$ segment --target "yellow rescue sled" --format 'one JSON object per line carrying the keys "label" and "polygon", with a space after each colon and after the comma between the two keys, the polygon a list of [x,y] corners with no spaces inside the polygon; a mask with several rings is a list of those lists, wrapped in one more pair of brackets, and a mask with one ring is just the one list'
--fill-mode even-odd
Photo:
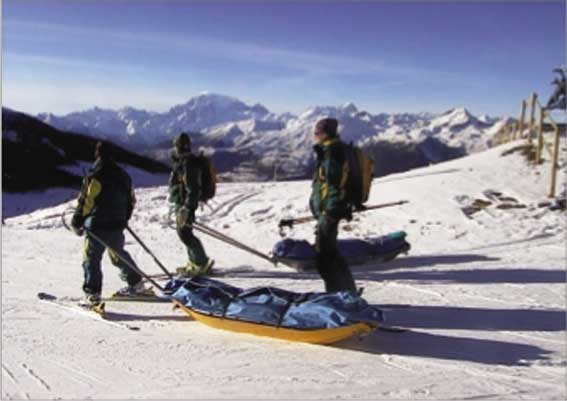
{"label": "yellow rescue sled", "polygon": [[309,343],[314,344],[331,344],[348,338],[357,335],[367,334],[376,328],[366,323],[357,323],[350,325],[341,327],[324,329],[296,329],[277,327],[260,323],[255,323],[209,315],[194,311],[176,300],[172,301],[192,318],[202,323],[214,328],[231,331],[275,338],[283,340]]}

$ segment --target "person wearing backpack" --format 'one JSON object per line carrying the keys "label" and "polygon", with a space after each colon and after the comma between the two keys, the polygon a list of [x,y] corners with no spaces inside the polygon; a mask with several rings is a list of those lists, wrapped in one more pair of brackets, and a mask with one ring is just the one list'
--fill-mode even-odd
{"label": "person wearing backpack", "polygon": [[177,269],[179,274],[188,276],[203,275],[210,273],[214,261],[207,256],[200,240],[194,235],[192,225],[195,220],[195,211],[205,192],[203,176],[207,166],[203,163],[204,157],[195,156],[191,151],[191,139],[186,133],[180,133],[174,140],[175,149],[172,155],[173,168],[169,181],[169,201],[174,204],[176,215],[176,228],[179,237],[186,247],[189,259],[187,265]]}
{"label": "person wearing backpack", "polygon": [[[83,263],[84,279],[82,288],[85,295],[83,305],[94,306],[101,302],[101,293],[103,282],[103,277],[101,269],[101,261],[105,250],[107,250],[112,264],[120,268],[120,278],[128,285],[117,292],[113,296],[125,297],[143,295],[156,295],[150,290],[145,288],[141,276],[128,265],[137,266],[128,252],[124,249],[125,239],[123,232],[127,225],[132,215],[136,201],[131,179],[127,172],[118,165],[113,157],[113,148],[106,142],[97,142],[95,146],[95,162],[84,179],[78,199],[78,204],[72,218],[71,225],[72,229],[77,235],[81,236],[86,232],[83,255]],[[102,239],[105,244],[99,242],[96,237]]]}
{"label": "person wearing backpack", "polygon": [[347,159],[346,146],[340,139],[337,133],[338,121],[332,117],[319,120],[316,124],[314,133],[316,160],[316,168],[313,178],[310,205],[311,212],[317,220],[316,237],[316,263],[317,269],[324,281],[326,292],[347,291],[356,293],[356,286],[348,264],[339,252],[337,245],[338,226],[340,219],[351,217],[351,208],[348,202],[347,191],[347,183],[349,171],[349,164]]}

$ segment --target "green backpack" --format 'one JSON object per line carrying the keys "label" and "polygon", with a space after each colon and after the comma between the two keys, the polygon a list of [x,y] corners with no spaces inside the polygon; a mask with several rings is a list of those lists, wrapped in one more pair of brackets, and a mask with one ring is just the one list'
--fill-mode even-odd
{"label": "green backpack", "polygon": [[357,210],[364,209],[364,203],[368,201],[370,191],[374,172],[374,160],[366,154],[358,147],[351,143],[349,144],[344,144],[346,161],[348,164],[348,175],[345,186],[346,190],[346,201]]}
{"label": "green backpack", "polygon": [[201,167],[201,187],[200,202],[206,202],[214,197],[216,193],[217,175],[216,171],[210,157],[205,156],[202,151],[197,157],[199,164]]}

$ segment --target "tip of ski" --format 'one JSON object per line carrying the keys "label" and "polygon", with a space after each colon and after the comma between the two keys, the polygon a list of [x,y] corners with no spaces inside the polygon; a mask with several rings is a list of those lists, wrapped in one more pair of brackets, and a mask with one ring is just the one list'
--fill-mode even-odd
{"label": "tip of ski", "polygon": [[67,311],[83,315],[100,322],[116,327],[133,331],[138,331],[141,327],[118,321],[113,321],[111,315],[108,314],[105,309],[105,301],[94,305],[81,305],[77,300],[67,299],[59,299],[56,295],[41,292],[36,295],[40,301],[58,307]]}

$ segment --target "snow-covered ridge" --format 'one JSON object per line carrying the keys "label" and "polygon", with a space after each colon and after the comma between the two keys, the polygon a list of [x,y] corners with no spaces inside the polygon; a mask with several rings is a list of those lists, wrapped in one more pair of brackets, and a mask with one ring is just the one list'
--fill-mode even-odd
{"label": "snow-covered ridge", "polygon": [[[247,104],[234,97],[209,93],[203,93],[162,113],[126,108],[115,111],[97,108],[61,116],[42,114],[39,118],[61,129],[83,132],[113,140],[137,152],[155,151],[148,156],[159,158],[166,153],[162,146],[170,146],[172,137],[183,131],[201,134],[194,138],[197,144],[215,152],[222,151],[231,153],[234,158],[241,160],[224,173],[230,173],[230,179],[250,179],[253,169],[258,180],[266,179],[266,171],[280,169],[278,176],[284,178],[305,177],[313,161],[312,146],[314,125],[320,118],[333,117],[339,120],[339,132],[343,140],[372,148],[383,148],[384,143],[400,144],[405,150],[391,148],[391,152],[398,152],[397,160],[420,160],[412,165],[396,165],[390,172],[438,162],[489,148],[493,134],[500,128],[505,120],[484,115],[478,119],[463,107],[452,109],[440,114],[424,113],[384,113],[374,114],[358,108],[352,101],[338,106],[313,106],[298,115],[273,113],[260,104]],[[246,170],[247,174],[239,174],[241,167]]]}
{"label": "snow-covered ridge", "polygon": [[[115,139],[120,142],[129,141],[151,145],[168,140],[181,131],[202,132],[218,141],[223,133],[231,137],[224,142],[250,146],[249,138],[256,138],[254,144],[259,152],[274,150],[274,146],[303,145],[310,142],[313,126],[318,119],[325,117],[334,117],[340,120],[340,133],[345,140],[356,142],[381,139],[410,142],[421,140],[426,137],[434,136],[444,142],[470,150],[484,149],[489,138],[486,134],[500,119],[484,115],[478,119],[464,108],[455,108],[439,115],[428,113],[373,114],[358,108],[354,103],[348,102],[339,106],[317,106],[308,108],[297,116],[290,113],[275,114],[259,103],[249,105],[234,97],[210,93],[203,93],[182,104],[176,105],[164,113],[153,112],[126,107],[119,110],[95,108],[62,116],[41,113],[38,117],[43,121],[63,130],[72,130]],[[276,131],[281,140],[274,141]],[[240,133],[235,135],[234,127],[238,127]]]}

